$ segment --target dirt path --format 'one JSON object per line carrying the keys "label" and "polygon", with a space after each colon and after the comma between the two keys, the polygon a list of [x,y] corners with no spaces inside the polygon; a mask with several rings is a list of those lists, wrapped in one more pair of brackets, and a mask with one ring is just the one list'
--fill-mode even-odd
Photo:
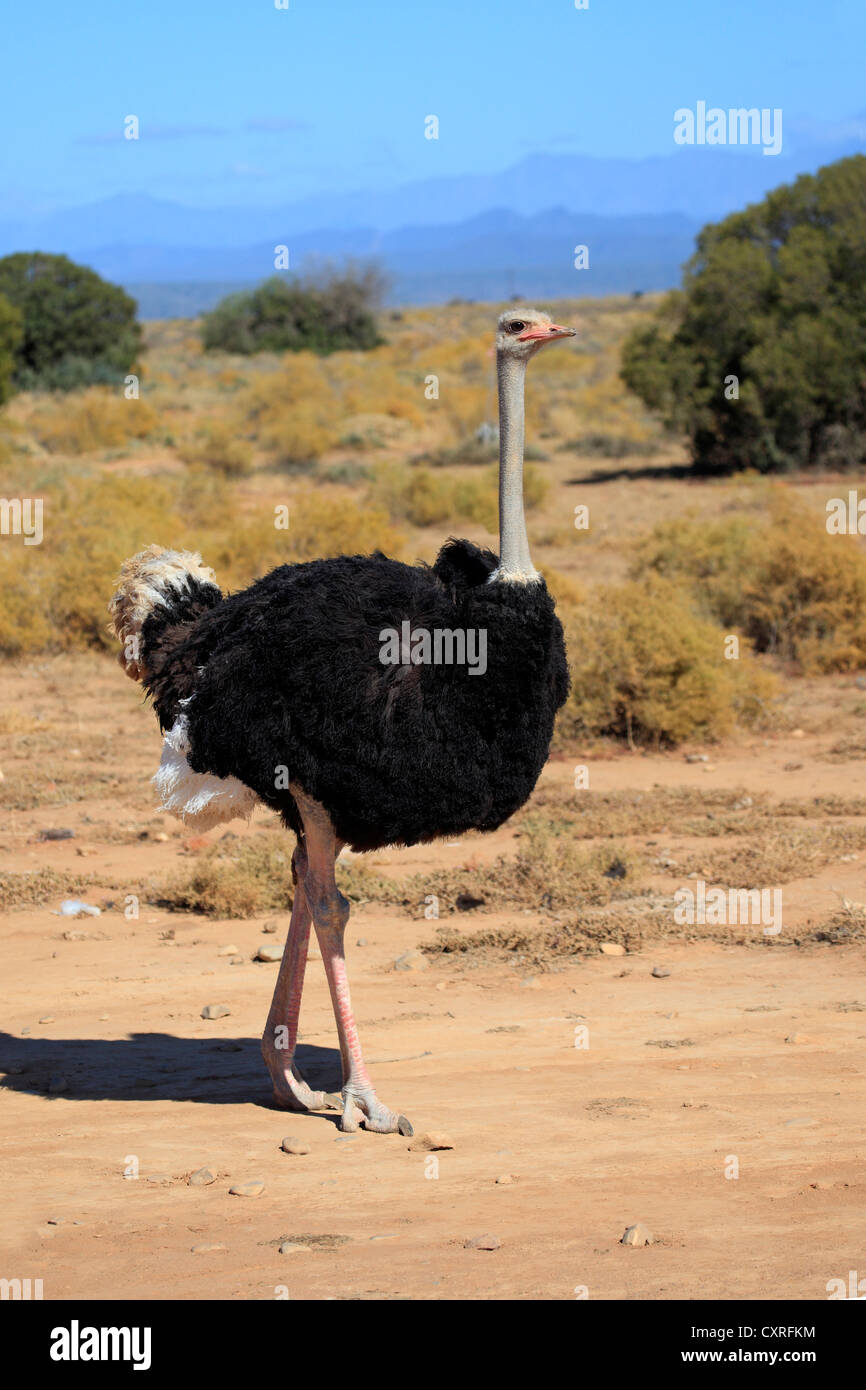
{"label": "dirt path", "polygon": [[[573,1298],[584,1287],[593,1299],[825,1298],[827,1281],[864,1267],[864,1116],[866,1004],[862,945],[749,947],[664,941],[638,954],[557,961],[537,975],[482,956],[436,956],[420,971],[395,972],[394,957],[431,936],[430,923],[372,903],[356,910],[349,929],[350,969],[362,1040],[381,1097],[424,1130],[446,1131],[455,1147],[430,1157],[397,1136],[339,1136],[333,1115],[297,1118],[271,1109],[258,1044],[277,965],[252,962],[265,920],[220,922],[143,907],[138,922],[110,909],[98,919],[62,920],[53,902],[0,915],[0,968],[4,980],[0,1070],[1,1275],[43,1279],[45,1298],[414,1298]],[[0,841],[0,869],[50,867],[158,882],[186,856],[181,838],[156,839],[146,777],[158,740],[133,691],[106,665],[69,662],[15,672],[16,708],[38,728],[13,737],[3,756],[11,786],[26,761],[46,777],[30,738],[57,738],[49,770],[55,786],[70,786],[76,766],[89,790],[16,810]],[[710,769],[675,758],[617,758],[592,765],[596,790],[674,785],[746,787],[776,795],[863,794],[863,762],[841,769],[815,757],[838,733],[838,727],[713,753]],[[340,1084],[334,1030],[321,963],[311,962],[302,1016],[301,1067],[327,1088]],[[850,856],[786,886],[786,918],[793,922],[866,894],[861,860]],[[381,855],[383,872],[400,874],[472,858],[481,864],[514,844],[513,828],[489,840]],[[63,733],[85,701],[105,714],[99,756],[85,724]],[[650,1226],[657,1243],[643,1250],[619,1245],[624,1227],[638,1220]],[[75,840],[41,844],[36,830],[53,824],[74,828]],[[569,795],[571,766],[551,764],[546,784]],[[229,1186],[256,1177],[266,1185],[258,1197],[230,1196]],[[185,1177],[205,1164],[218,1175],[209,1187],[188,1187]],[[309,1144],[307,1155],[287,1156],[278,1146],[287,1133]],[[493,1252],[463,1247],[484,1232],[502,1241]],[[200,1011],[208,1003],[227,1004],[229,1016],[204,1022]],[[312,1248],[281,1255],[276,1246],[293,1235]],[[484,916],[484,927],[516,917],[507,906]],[[575,1030],[586,1027],[588,1046],[575,1046]],[[240,965],[218,952],[236,945]]]}

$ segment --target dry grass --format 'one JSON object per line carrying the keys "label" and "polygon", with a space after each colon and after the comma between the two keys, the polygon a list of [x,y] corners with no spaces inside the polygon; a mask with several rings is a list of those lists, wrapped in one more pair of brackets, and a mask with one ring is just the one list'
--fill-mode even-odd
{"label": "dry grass", "polygon": [[845,856],[856,858],[866,847],[866,825],[844,823],[809,827],[792,826],[781,822],[770,822],[766,827],[753,833],[747,842],[712,853],[689,857],[678,869],[721,885],[736,888],[765,888],[809,876],[825,865],[840,860]]}
{"label": "dry grass", "polygon": [[157,901],[159,906],[170,910],[196,912],[215,918],[247,918],[270,911],[287,911],[292,904],[291,843],[283,832],[261,832],[248,838],[239,839],[229,833],[195,859],[191,866],[180,871],[160,890]]}

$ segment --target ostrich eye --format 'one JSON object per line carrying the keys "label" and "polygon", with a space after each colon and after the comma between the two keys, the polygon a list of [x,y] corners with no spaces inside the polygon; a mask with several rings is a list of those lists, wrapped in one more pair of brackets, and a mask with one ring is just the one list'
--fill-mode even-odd
{"label": "ostrich eye", "polygon": [[525,329],[526,325],[524,322],[514,321],[509,324],[509,331],[513,333],[517,333],[521,332]]}

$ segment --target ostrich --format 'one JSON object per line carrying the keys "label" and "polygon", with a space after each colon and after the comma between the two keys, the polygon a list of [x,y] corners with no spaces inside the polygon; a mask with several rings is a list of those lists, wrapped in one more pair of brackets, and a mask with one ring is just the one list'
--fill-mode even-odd
{"label": "ostrich", "polygon": [[[349,994],[343,943],[350,907],[335,883],[335,861],[343,845],[362,851],[496,829],[529,798],[546,760],[556,712],[569,693],[563,632],[547,588],[530,559],[523,507],[524,386],[527,363],[543,346],[575,335],[537,310],[511,309],[498,319],[496,346],[500,422],[500,557],[465,540],[448,539],[433,566],[401,564],[379,552],[280,566],[243,591],[225,597],[198,554],[150,547],[124,562],[110,608],[125,670],[150,695],[165,739],[156,784],[166,808],[200,830],[251,812],[258,801],[277,811],[298,839],[292,859],[294,890],[289,931],[261,1044],[277,1106],[304,1112],[338,1107],[304,1081],[294,1061],[310,927],[315,926],[334,1010],[342,1062],[342,1131],[413,1132],[408,1120],[379,1101],[364,1063]],[[484,645],[485,661],[454,660]]]}

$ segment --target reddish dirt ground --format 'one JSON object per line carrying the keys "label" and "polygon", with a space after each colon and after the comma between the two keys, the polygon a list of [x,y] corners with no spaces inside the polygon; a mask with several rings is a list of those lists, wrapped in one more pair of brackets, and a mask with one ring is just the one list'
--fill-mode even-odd
{"label": "reddish dirt ground", "polygon": [[[0,915],[3,1004],[0,1144],[2,1276],[42,1278],[45,1299],[351,1298],[590,1299],[827,1298],[827,1282],[863,1266],[866,995],[862,944],[795,946],[784,933],[865,894],[861,854],[785,886],[785,931],[773,947],[659,938],[639,953],[554,960],[541,970],[482,955],[432,956],[421,971],[395,972],[395,956],[431,938],[431,923],[373,903],[356,909],[347,934],[354,1003],[367,1058],[381,1098],[411,1117],[417,1134],[445,1130],[455,1147],[430,1156],[397,1135],[340,1137],[334,1113],[300,1117],[273,1110],[258,1046],[277,966],[251,960],[258,945],[283,938],[262,933],[263,920],[219,921],[142,906],[138,922],[111,908],[97,919],[65,920],[55,914],[60,900]],[[0,870],[50,867],[98,875],[115,883],[162,880],[190,856],[183,831],[156,813],[147,781],[158,753],[158,733],[136,690],[106,661],[65,658],[6,670],[0,696],[19,721],[3,756],[9,785],[28,768],[41,804],[12,811],[0,840]],[[687,764],[681,755],[616,756],[591,765],[597,791],[668,785],[738,787],[785,796],[866,792],[863,761],[840,766],[819,756],[839,736],[814,691],[804,738],[784,735],[712,751],[711,764]],[[298,1061],[325,1088],[339,1086],[339,1056],[322,966],[315,958],[308,968]],[[372,862],[394,876],[464,861],[484,863],[515,843],[508,826],[494,837],[384,854]],[[639,1220],[654,1232],[654,1245],[634,1250],[619,1243],[625,1227]],[[550,764],[544,783],[571,795],[572,762]],[[522,918],[505,903],[466,930]],[[74,840],[42,843],[36,832],[51,825],[74,828]],[[265,1182],[260,1197],[229,1196],[229,1187],[250,1178]],[[186,1176],[206,1164],[217,1174],[210,1187],[189,1187]],[[290,1157],[279,1149],[284,1134],[302,1138],[310,1152]],[[206,1003],[226,1003],[230,1015],[210,1022],[199,1016]],[[465,1248],[484,1232],[499,1237],[498,1250]],[[81,895],[99,904],[119,896],[101,887]],[[286,1236],[309,1248],[279,1254]],[[575,1047],[575,1029],[586,1026],[589,1046]],[[236,945],[241,965],[218,953]]]}

